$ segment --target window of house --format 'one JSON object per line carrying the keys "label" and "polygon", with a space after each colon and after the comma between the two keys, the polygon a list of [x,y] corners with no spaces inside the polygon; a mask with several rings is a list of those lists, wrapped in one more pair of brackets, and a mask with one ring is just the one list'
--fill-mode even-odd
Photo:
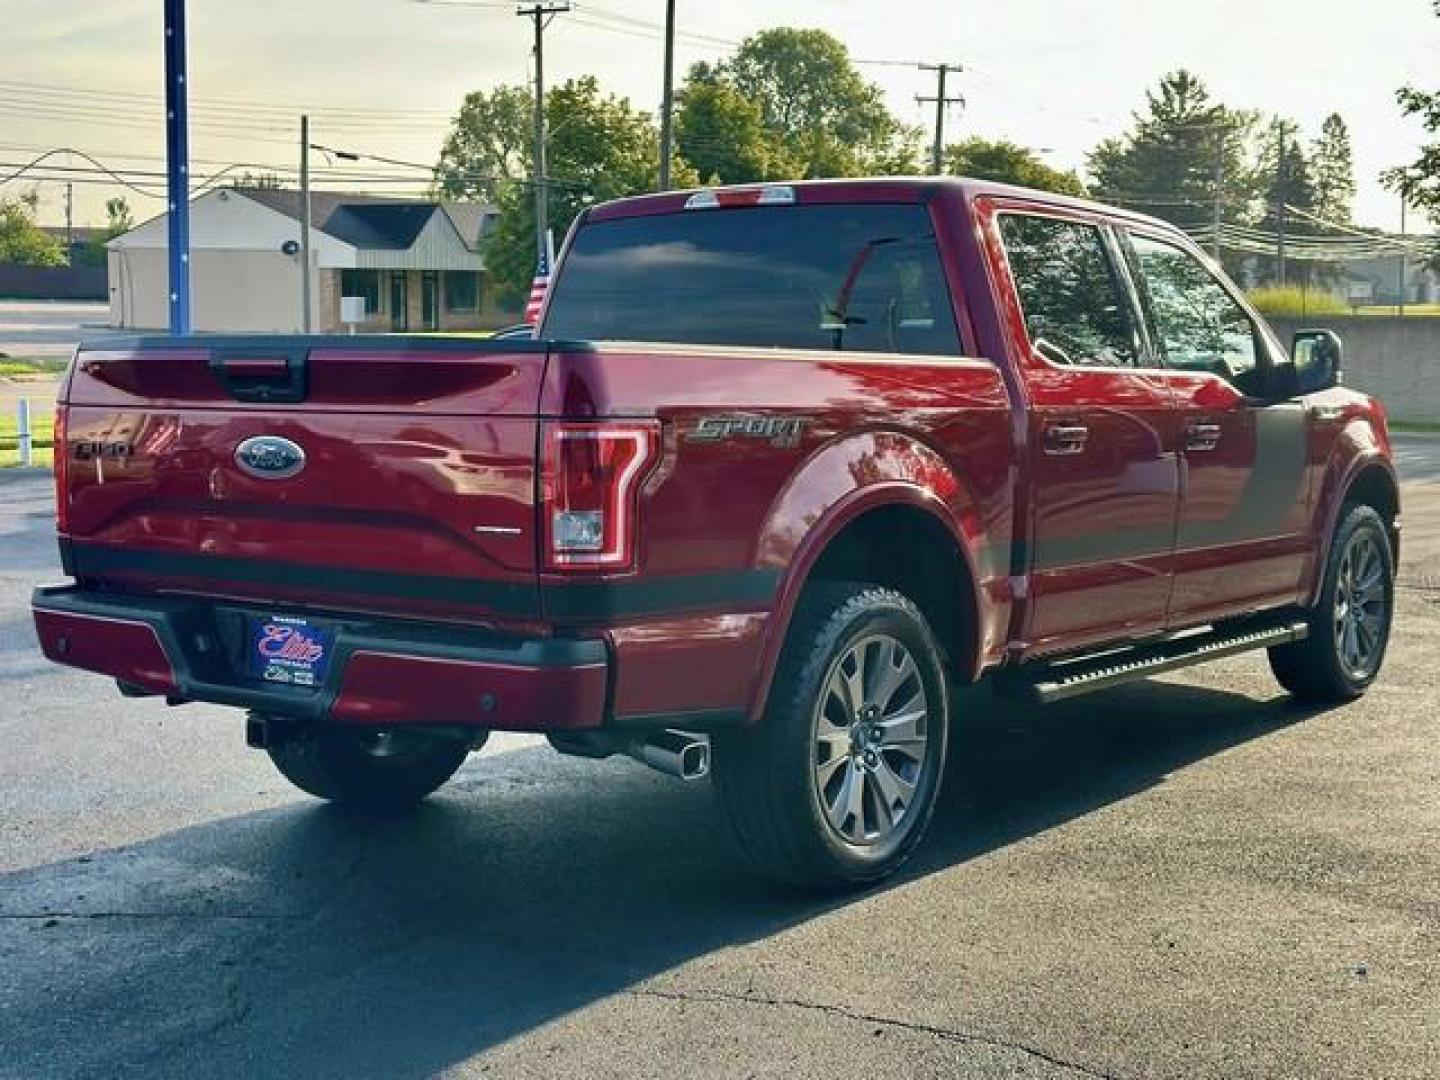
{"label": "window of house", "polygon": [[1132,234],[1131,243],[1166,366],[1181,370],[1214,372],[1245,393],[1260,394],[1263,376],[1259,371],[1256,329],[1248,314],[1199,259],[1175,245]]}
{"label": "window of house", "polygon": [[378,312],[380,300],[380,287],[379,272],[375,270],[355,269],[343,269],[341,273],[341,296],[363,296],[365,301],[365,312],[367,316]]}
{"label": "window of house", "polygon": [[1139,352],[1127,302],[1100,231],[1095,224],[1032,215],[1005,214],[1000,217],[1000,229],[1032,345],[1051,362],[1064,366],[1137,367]]}
{"label": "window of house", "polygon": [[446,271],[444,277],[444,289],[446,310],[450,312],[474,312],[480,308],[480,276],[478,272],[464,271]]}

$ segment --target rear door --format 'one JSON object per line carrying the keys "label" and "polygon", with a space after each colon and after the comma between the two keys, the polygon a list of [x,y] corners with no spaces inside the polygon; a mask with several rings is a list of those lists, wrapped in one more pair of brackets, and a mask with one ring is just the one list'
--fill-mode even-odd
{"label": "rear door", "polygon": [[1150,368],[1131,293],[1108,225],[1079,214],[1017,210],[998,213],[996,226],[1023,315],[1026,350],[1020,361],[1028,392],[1029,549],[1023,553],[1031,588],[1024,639],[1030,652],[1055,651],[1154,632],[1164,625],[1170,589],[1169,561],[1173,550],[1179,489],[1175,402],[1164,373]]}
{"label": "rear door", "polygon": [[81,351],[69,390],[68,475],[62,533],[72,572],[86,583],[340,609],[515,619],[536,613],[536,414],[546,355],[542,343],[387,339],[139,339]]}
{"label": "rear door", "polygon": [[1157,232],[1133,228],[1129,233],[1130,252],[1155,343],[1163,355],[1181,418],[1183,485],[1169,623],[1175,628],[1296,601],[1311,545],[1309,534],[1307,440],[1309,419],[1303,402],[1277,401],[1269,399],[1271,346],[1263,329],[1220,278],[1180,241]]}

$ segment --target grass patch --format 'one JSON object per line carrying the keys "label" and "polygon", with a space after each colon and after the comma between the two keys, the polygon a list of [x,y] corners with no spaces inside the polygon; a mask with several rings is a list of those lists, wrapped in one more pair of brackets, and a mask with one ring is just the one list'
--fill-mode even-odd
{"label": "grass patch", "polygon": [[49,374],[58,375],[64,372],[69,362],[67,357],[10,357],[0,354],[0,376]]}
{"label": "grass patch", "polygon": [[1268,316],[1295,317],[1331,314],[1338,315],[1349,314],[1351,309],[1330,293],[1306,290],[1293,286],[1280,287],[1271,286],[1250,290],[1247,295],[1252,304],[1263,314]]}
{"label": "grass patch", "polygon": [[[32,427],[32,463],[38,466],[51,467],[53,460],[53,415],[47,410],[33,410],[31,419]],[[0,415],[0,468],[19,466],[19,454],[17,417],[12,414]]]}
{"label": "grass patch", "polygon": [[[1404,309],[1404,317],[1440,317],[1440,303],[1431,303],[1427,304],[1407,304]],[[1369,316],[1383,316],[1394,317],[1400,314],[1396,305],[1372,305],[1359,308],[1357,314]]]}

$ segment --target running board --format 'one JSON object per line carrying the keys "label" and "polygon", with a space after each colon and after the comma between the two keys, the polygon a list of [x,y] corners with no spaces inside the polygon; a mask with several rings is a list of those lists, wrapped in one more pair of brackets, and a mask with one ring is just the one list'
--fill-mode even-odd
{"label": "running board", "polygon": [[1308,623],[1298,620],[1262,628],[1215,630],[1168,640],[1158,644],[1108,652],[1100,656],[1080,657],[1060,662],[1037,664],[1033,674],[1019,668],[1014,674],[1012,688],[1037,703],[1048,704],[1178,669],[1247,652],[1303,640],[1308,636]]}

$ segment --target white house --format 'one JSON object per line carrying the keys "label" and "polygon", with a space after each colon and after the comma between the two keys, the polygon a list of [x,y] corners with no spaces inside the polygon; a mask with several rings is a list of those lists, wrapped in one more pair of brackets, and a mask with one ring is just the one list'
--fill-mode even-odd
{"label": "white house", "polygon": [[[515,321],[518,313],[497,307],[486,284],[480,247],[499,214],[492,206],[320,192],[312,193],[313,327],[318,332],[342,331],[340,297],[364,296],[367,320],[356,329],[374,331],[419,331],[492,327]],[[196,331],[298,332],[303,326],[300,239],[300,192],[288,189],[230,188],[211,190],[193,199],[190,205],[192,324]],[[108,245],[110,322],[116,328],[159,329],[168,325],[167,214],[162,214],[111,240]]]}

